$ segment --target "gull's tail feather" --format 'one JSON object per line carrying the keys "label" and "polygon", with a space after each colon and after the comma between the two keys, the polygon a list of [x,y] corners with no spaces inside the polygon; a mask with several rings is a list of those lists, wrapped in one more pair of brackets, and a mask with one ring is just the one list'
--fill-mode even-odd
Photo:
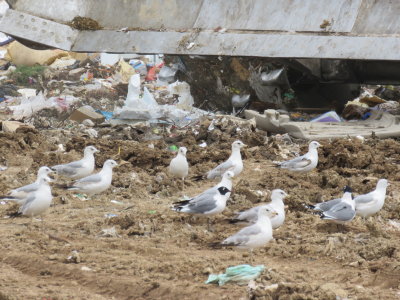
{"label": "gull's tail feather", "polygon": [[72,185],[66,184],[55,184],[54,186],[57,188],[66,190],[76,188]]}
{"label": "gull's tail feather", "polygon": [[171,210],[179,212],[191,201],[189,200],[181,200],[183,201],[174,202],[172,205]]}
{"label": "gull's tail feather", "polygon": [[208,246],[215,249],[220,249],[224,247],[226,245],[221,244],[221,242],[212,242],[214,243],[209,243]]}
{"label": "gull's tail feather", "polygon": [[19,200],[20,199],[12,196],[0,196],[0,200],[11,201]]}
{"label": "gull's tail feather", "polygon": [[193,176],[192,175],[191,180],[195,181],[199,181],[207,178],[206,177],[205,175],[195,175],[197,176]]}
{"label": "gull's tail feather", "polygon": [[11,218],[15,218],[20,216],[23,214],[19,211],[15,211],[17,212],[14,212],[7,215]]}
{"label": "gull's tail feather", "polygon": [[316,206],[314,205],[303,203],[303,205],[305,208],[315,210],[316,208]]}

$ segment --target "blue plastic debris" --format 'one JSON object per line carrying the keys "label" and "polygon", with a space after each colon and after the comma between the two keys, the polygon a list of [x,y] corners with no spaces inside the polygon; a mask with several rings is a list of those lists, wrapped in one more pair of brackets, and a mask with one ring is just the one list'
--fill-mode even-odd
{"label": "blue plastic debris", "polygon": [[96,112],[101,114],[106,118],[104,119],[108,120],[112,119],[113,115],[113,112],[104,111],[100,110],[96,110]]}
{"label": "blue plastic debris", "polygon": [[217,283],[221,286],[228,282],[232,282],[236,283],[240,285],[245,285],[251,280],[253,280],[260,276],[263,271],[266,267],[263,265],[253,266],[246,264],[242,264],[244,265],[239,265],[227,268],[224,274],[210,274],[205,284],[213,283]]}

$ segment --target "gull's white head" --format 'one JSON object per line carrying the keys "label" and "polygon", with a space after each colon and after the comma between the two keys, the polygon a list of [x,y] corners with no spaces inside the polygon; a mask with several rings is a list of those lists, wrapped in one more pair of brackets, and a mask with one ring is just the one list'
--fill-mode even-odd
{"label": "gull's white head", "polygon": [[88,154],[93,154],[98,152],[100,151],[93,146],[88,146],[84,149],[84,153],[85,155]]}
{"label": "gull's white head", "polygon": [[230,179],[234,177],[234,175],[233,171],[228,171],[224,173],[222,177],[224,179]]}
{"label": "gull's white head", "polygon": [[178,151],[178,153],[184,156],[186,156],[187,150],[187,148],[185,147],[180,147]]}
{"label": "gull's white head", "polygon": [[40,177],[47,176],[49,174],[54,172],[54,171],[50,169],[50,168],[46,166],[41,166],[43,167],[40,167],[37,174],[39,178]]}
{"label": "gull's white head", "polygon": [[280,189],[275,189],[273,190],[272,190],[271,194],[271,198],[274,199],[283,199],[289,195],[284,191]]}
{"label": "gull's white head", "polygon": [[278,215],[278,214],[275,210],[268,206],[263,206],[265,207],[260,208],[258,212],[258,216],[265,216],[269,218],[272,218]]}
{"label": "gull's white head", "polygon": [[108,167],[113,168],[117,166],[118,166],[117,162],[113,160],[110,159],[106,161],[105,162],[103,167]]}
{"label": "gull's white head", "polygon": [[232,144],[232,150],[237,149],[242,149],[240,148],[247,146],[244,143],[239,140],[235,141]]}
{"label": "gull's white head", "polygon": [[321,147],[321,144],[316,141],[311,141],[313,142],[310,142],[309,146],[309,150],[314,149],[318,149],[318,147]]}
{"label": "gull's white head", "polygon": [[377,183],[377,187],[375,188],[380,189],[386,189],[389,184],[387,180],[385,179],[380,179]]}

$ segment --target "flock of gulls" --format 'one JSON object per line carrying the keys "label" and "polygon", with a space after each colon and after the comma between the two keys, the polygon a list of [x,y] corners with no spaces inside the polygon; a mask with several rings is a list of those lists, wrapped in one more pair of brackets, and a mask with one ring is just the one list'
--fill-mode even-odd
{"label": "flock of gulls", "polygon": [[[55,172],[60,176],[74,180],[70,185],[58,185],[58,187],[91,196],[105,191],[111,186],[113,169],[118,164],[112,159],[105,161],[101,171],[94,174],[95,162],[94,154],[100,151],[93,146],[87,146],[84,150],[84,155],[81,160],[49,167],[44,166],[39,169],[37,175],[37,180],[33,183],[10,191],[7,195],[0,197],[1,200],[13,201],[20,205],[18,213],[32,218],[41,215],[50,207],[52,200],[52,193],[49,183],[53,181],[48,174]],[[254,207],[236,214],[230,223],[243,223],[247,226],[218,244],[222,246],[233,246],[238,248],[251,250],[263,246],[273,239],[273,230],[278,228],[285,222],[285,208],[284,199],[289,195],[284,191],[278,188],[271,191],[271,202]],[[239,175],[244,168],[240,150],[247,145],[239,141],[233,141],[232,146],[232,152],[228,159],[199,178],[215,179],[220,178],[220,182],[195,197],[173,203],[172,210],[177,212],[198,215],[211,216],[223,212],[233,189],[232,178]],[[387,179],[380,179],[377,184],[376,189],[369,193],[353,197],[351,188],[346,186],[342,197],[328,201],[314,204],[304,204],[307,208],[324,220],[329,220],[341,224],[351,222],[356,215],[366,218],[380,211],[384,204],[388,183]],[[321,145],[317,141],[312,141],[306,154],[284,162],[274,162],[276,167],[291,172],[309,172],[316,168],[318,163],[318,149]],[[169,167],[170,175],[182,180],[182,191],[184,188],[184,181],[189,173],[189,166],[186,156],[188,150],[184,147],[180,147],[175,158],[171,160]]]}

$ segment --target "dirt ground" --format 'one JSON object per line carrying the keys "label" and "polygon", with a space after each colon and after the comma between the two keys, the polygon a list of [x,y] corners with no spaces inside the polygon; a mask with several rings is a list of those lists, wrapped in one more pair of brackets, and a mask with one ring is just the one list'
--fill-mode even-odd
{"label": "dirt ground", "polygon": [[[17,299],[400,299],[400,231],[399,180],[400,142],[393,140],[367,140],[364,144],[356,140],[321,141],[320,162],[317,169],[308,175],[291,173],[273,168],[270,161],[293,156],[294,152],[307,150],[306,142],[290,144],[278,138],[266,137],[264,132],[230,131],[213,130],[210,134],[201,129],[196,133],[177,134],[162,140],[147,140],[145,133],[130,128],[101,128],[99,139],[91,139],[81,134],[67,130],[30,131],[15,133],[0,133],[0,164],[8,163],[8,169],[0,173],[0,190],[4,195],[9,189],[34,181],[37,167],[80,159],[82,150],[87,145],[95,145],[101,152],[96,155],[96,165],[99,169],[107,158],[116,159],[121,165],[115,169],[112,187],[108,191],[85,202],[71,193],[53,188],[53,204],[44,217],[43,222],[22,217],[10,218],[9,214],[17,210],[17,206],[11,203],[0,205],[0,300]],[[213,226],[209,232],[206,219],[190,217],[170,210],[170,204],[181,197],[180,185],[169,177],[166,168],[174,155],[167,147],[172,144],[186,146],[191,167],[190,176],[201,174],[229,156],[231,142],[239,138],[249,146],[243,151],[245,169],[241,175],[234,179],[234,191],[223,214],[213,217]],[[238,225],[229,224],[228,219],[237,211],[268,201],[270,189],[283,188],[290,196],[286,199],[287,219],[283,226],[274,232],[274,241],[254,252],[254,263],[247,252],[240,252],[233,249],[212,249],[210,243],[222,240],[239,229]],[[311,203],[340,196],[344,185],[350,185],[357,194],[373,190],[378,178],[387,178],[390,183],[384,208],[380,213],[366,221],[356,218],[343,230],[307,212],[302,203]],[[209,273],[222,273],[227,267],[247,263],[265,265],[265,272],[256,280],[254,288],[232,284],[221,286],[205,284]],[[184,195],[194,196],[215,183],[210,181],[196,181],[187,179]],[[66,152],[56,152],[59,143],[65,144]],[[199,148],[200,139],[208,142],[207,148]]]}

